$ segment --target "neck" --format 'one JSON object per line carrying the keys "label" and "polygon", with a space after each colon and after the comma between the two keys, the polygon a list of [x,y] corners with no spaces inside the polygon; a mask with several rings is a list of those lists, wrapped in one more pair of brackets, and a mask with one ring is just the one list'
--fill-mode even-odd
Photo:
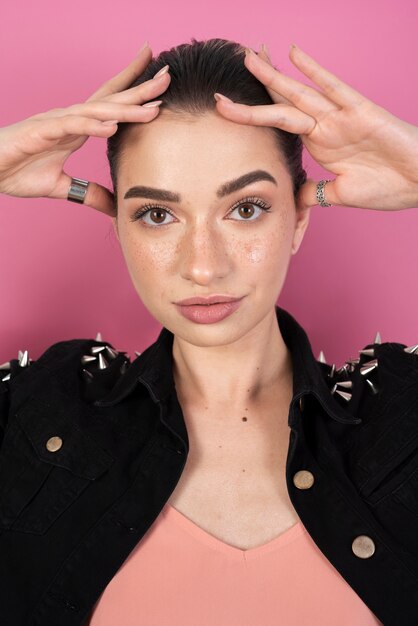
{"label": "neck", "polygon": [[226,404],[230,407],[255,406],[272,397],[278,398],[281,394],[286,395],[293,380],[291,355],[282,337],[277,320],[275,308],[259,324],[243,337],[231,344],[212,347],[202,347],[193,345],[174,336],[173,345],[173,373],[178,395],[183,405],[212,407]]}

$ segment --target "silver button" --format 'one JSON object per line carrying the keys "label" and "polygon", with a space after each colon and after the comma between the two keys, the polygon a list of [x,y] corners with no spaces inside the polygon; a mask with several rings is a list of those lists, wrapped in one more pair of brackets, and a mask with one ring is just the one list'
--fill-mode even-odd
{"label": "silver button", "polygon": [[62,447],[63,442],[62,440],[59,436],[55,436],[50,438],[49,438],[46,444],[47,449],[52,452],[54,452],[58,450]]}
{"label": "silver button", "polygon": [[354,540],[352,544],[352,548],[353,552],[357,557],[362,558],[369,558],[374,554],[375,550],[375,545],[373,540],[369,536],[365,535],[358,535]]}
{"label": "silver button", "polygon": [[300,470],[294,474],[293,478],[293,482],[295,486],[299,489],[308,489],[312,486],[314,482],[314,478],[313,474],[309,471],[305,470]]}

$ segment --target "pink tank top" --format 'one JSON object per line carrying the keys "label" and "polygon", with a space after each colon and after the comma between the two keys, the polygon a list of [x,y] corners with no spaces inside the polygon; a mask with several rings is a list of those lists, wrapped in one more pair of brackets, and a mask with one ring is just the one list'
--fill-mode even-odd
{"label": "pink tank top", "polygon": [[87,626],[255,626],[336,626],[374,626],[382,624],[321,552],[300,521],[279,536],[265,544],[245,551],[228,545],[202,529],[167,503],[158,517],[104,590],[94,607]]}

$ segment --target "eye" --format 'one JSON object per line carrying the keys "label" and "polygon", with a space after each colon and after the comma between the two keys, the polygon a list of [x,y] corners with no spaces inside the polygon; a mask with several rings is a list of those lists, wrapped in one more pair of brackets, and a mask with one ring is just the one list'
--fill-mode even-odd
{"label": "eye", "polygon": [[[255,221],[260,216],[262,212],[270,212],[271,206],[269,205],[259,198],[255,197],[248,197],[236,203],[231,209],[230,214],[234,212],[234,211],[238,211],[238,215],[244,219],[240,220],[236,221]],[[253,210],[255,205],[259,211]],[[256,215],[255,219],[251,219]]]}
{"label": "eye", "polygon": [[[129,221],[135,221],[140,220],[145,225],[151,227],[165,226],[176,220],[170,210],[158,205],[144,205],[136,210]],[[237,202],[231,209],[228,214],[229,215],[235,211],[242,211],[239,214],[243,219],[239,219],[234,221],[255,221],[260,216],[262,212],[270,212],[271,206],[259,198],[255,197],[247,197]],[[169,221],[165,221],[166,216],[170,216],[175,219]],[[253,210],[255,205],[259,212]],[[256,215],[255,219],[252,218]]]}
{"label": "eye", "polygon": [[[172,222],[165,222],[164,219],[166,215],[170,215],[173,217],[171,212],[167,209],[156,205],[145,205],[139,209],[135,212],[131,218],[131,221],[135,221],[140,220],[148,226],[154,227],[160,225],[166,225]],[[150,218],[150,221],[146,221],[145,218]]]}

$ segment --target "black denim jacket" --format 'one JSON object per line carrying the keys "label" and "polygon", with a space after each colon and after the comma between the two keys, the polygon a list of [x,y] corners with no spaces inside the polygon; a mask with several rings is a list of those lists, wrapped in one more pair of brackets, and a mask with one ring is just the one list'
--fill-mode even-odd
{"label": "black denim jacket", "polygon": [[[187,431],[174,386],[172,370],[172,333],[163,328],[156,341],[132,362],[109,343],[95,339],[76,339],[54,343],[35,361],[28,361],[26,352],[3,366],[0,376],[0,626],[73,626],[85,624],[99,596],[160,513],[180,478],[188,452]],[[288,420],[290,436],[286,472],[289,497],[305,528],[324,555],[385,626],[409,626],[418,624],[418,351],[396,342],[369,343],[340,369],[315,359],[306,332],[286,310],[275,307],[280,330],[293,358],[294,381]]]}

